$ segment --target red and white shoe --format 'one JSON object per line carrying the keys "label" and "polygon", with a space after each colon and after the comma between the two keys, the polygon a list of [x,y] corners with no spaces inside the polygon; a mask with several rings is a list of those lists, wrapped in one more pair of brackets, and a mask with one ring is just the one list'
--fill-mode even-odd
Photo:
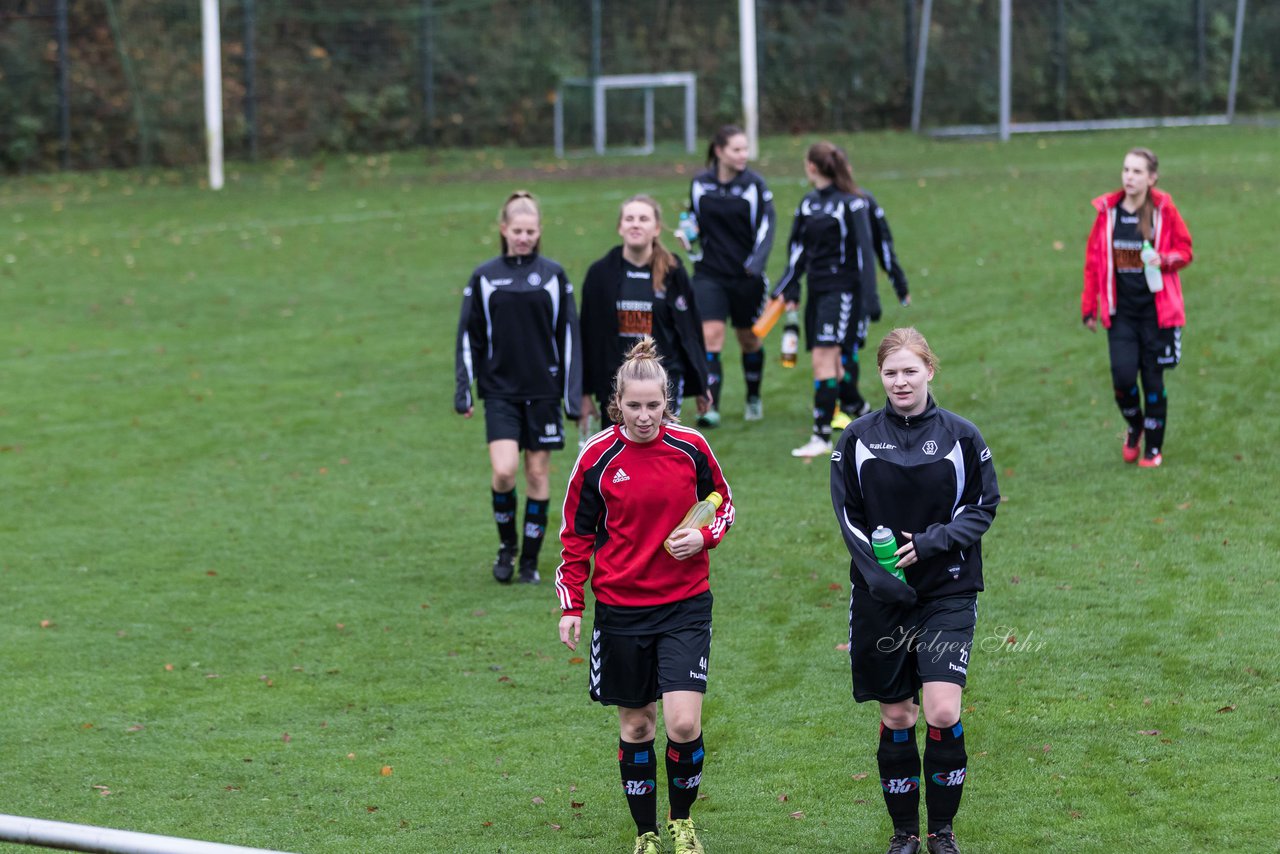
{"label": "red and white shoe", "polygon": [[1158,452],[1145,454],[1138,462],[1139,467],[1146,468],[1154,468],[1162,465],[1162,453]]}

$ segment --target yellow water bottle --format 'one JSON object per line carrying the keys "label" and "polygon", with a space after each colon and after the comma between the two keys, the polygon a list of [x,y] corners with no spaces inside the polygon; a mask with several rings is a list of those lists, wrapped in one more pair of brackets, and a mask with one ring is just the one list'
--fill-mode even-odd
{"label": "yellow water bottle", "polygon": [[700,529],[707,526],[714,520],[716,513],[723,502],[722,496],[717,492],[713,491],[704,499],[697,502],[690,508],[681,521],[671,532],[664,543],[664,548],[670,553],[669,539],[673,536],[684,529]]}

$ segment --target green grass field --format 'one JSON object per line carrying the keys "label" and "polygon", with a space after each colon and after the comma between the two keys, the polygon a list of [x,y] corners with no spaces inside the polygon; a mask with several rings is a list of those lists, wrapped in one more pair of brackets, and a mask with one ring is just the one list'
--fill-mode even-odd
{"label": "green grass field", "polygon": [[[652,158],[554,161],[541,154],[492,150],[290,162],[233,169],[225,192],[200,191],[197,173],[114,173],[8,180],[0,191],[0,812],[302,852],[628,852],[634,831],[618,788],[615,713],[587,701],[585,667],[557,642],[554,588],[495,585],[483,423],[452,414],[453,338],[462,287],[474,265],[496,253],[495,212],[510,188],[532,188],[545,205],[544,247],[576,280],[611,245],[618,202],[646,190],[676,211],[697,160],[671,150]],[[1009,143],[933,142],[899,134],[838,138],[888,213],[914,294],[910,310],[890,304],[872,340],[897,323],[918,325],[943,359],[934,390],[939,403],[976,421],[993,451],[1006,501],[986,541],[987,578],[965,708],[971,774],[957,830],[964,852],[1271,849],[1280,801],[1275,498],[1280,249],[1274,235],[1280,201],[1280,134],[1241,127],[1018,138]],[[711,562],[717,629],[705,723],[709,759],[696,816],[709,852],[882,852],[890,831],[875,778],[876,709],[851,702],[846,654],[847,561],[828,502],[827,467],[788,456],[809,432],[809,372],[781,370],[771,341],[763,423],[743,424],[737,350],[727,350],[726,425],[710,437],[735,493],[739,521]],[[1182,366],[1170,376],[1170,428],[1161,471],[1122,466],[1104,343],[1079,325],[1080,270],[1092,196],[1116,186],[1125,149],[1149,144],[1194,236],[1198,260],[1183,274],[1189,319]],[[778,275],[807,139],[766,139],[758,166],[776,192],[783,235],[769,268]],[[553,457],[553,528],[572,455]]]}

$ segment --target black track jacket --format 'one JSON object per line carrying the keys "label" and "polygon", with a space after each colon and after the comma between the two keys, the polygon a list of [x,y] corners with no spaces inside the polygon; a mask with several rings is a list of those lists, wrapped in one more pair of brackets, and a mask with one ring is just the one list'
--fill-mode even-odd
{"label": "black track jacket", "polygon": [[464,292],[457,336],[455,410],[462,414],[473,407],[471,384],[475,380],[479,397],[513,400],[562,399],[566,416],[575,420],[579,414],[582,390],[578,321],[572,287],[562,267],[553,260],[537,255],[497,257],[476,268]]}
{"label": "black track jacket", "polygon": [[695,272],[709,273],[712,277],[755,278],[763,276],[775,236],[776,218],[772,194],[761,176],[749,169],[743,171],[726,184],[719,183],[716,168],[711,168],[700,173],[691,181],[690,208],[698,221],[702,254],[695,264]]}
{"label": "black track jacket", "polygon": [[[614,378],[625,357],[619,340],[616,304],[623,276],[622,247],[616,247],[590,267],[583,282],[581,320],[583,351],[583,390],[599,398],[607,401],[613,391]],[[700,396],[706,388],[706,357],[701,323],[689,278],[679,259],[674,256],[665,278],[665,292],[660,295],[655,292],[653,307],[653,336],[665,367],[676,370],[684,377],[684,391],[687,396]]]}
{"label": "black track jacket", "polygon": [[[931,396],[927,409],[910,419],[897,414],[889,403],[846,427],[832,456],[831,487],[833,506],[851,559],[851,584],[883,602],[909,607],[914,601],[982,591],[981,538],[992,523],[1000,499],[991,452],[973,423],[936,406]],[[905,543],[904,532],[913,533],[918,562],[904,570],[908,582],[905,586],[876,562],[870,543],[870,532],[882,525],[892,530],[900,546]]]}

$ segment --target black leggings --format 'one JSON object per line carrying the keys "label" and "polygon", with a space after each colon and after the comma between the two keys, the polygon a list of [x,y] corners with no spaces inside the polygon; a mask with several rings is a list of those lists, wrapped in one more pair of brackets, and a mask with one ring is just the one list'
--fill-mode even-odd
{"label": "black leggings", "polygon": [[[1166,347],[1166,337],[1159,328],[1152,311],[1152,316],[1136,318],[1116,313],[1108,330],[1108,341],[1113,385],[1118,406],[1133,434],[1144,433],[1147,454],[1158,453],[1162,447],[1167,417],[1167,399],[1164,381],[1165,367],[1160,364],[1160,358]],[[1141,377],[1141,394],[1137,383]]]}

